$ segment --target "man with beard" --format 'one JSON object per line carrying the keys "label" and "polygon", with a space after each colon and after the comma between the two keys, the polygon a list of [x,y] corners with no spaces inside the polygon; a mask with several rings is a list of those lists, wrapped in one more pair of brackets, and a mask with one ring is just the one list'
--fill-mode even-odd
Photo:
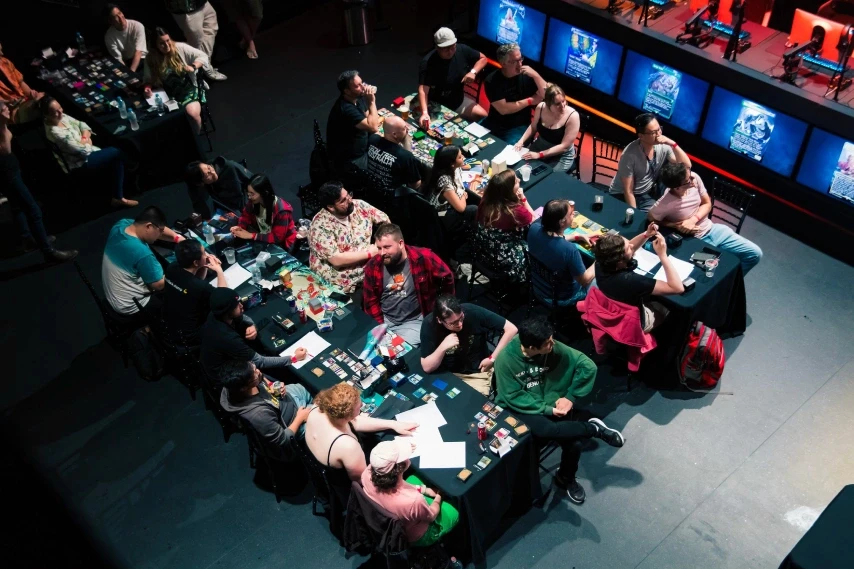
{"label": "man with beard", "polygon": [[438,256],[428,249],[405,245],[400,227],[394,224],[388,223],[378,227],[375,238],[378,254],[365,265],[363,298],[365,312],[381,323],[386,322],[391,330],[415,348],[420,345],[421,324],[424,316],[432,311],[438,294],[454,295],[455,289],[453,274],[449,268]]}
{"label": "man with beard", "polygon": [[351,193],[345,189],[340,182],[327,182],[318,189],[318,200],[322,208],[313,218],[308,239],[310,250],[309,262],[311,270],[346,293],[351,293],[361,284],[364,277],[364,266],[377,252],[377,247],[371,244],[373,226],[389,222],[388,216],[380,210],[361,200],[354,200]]}

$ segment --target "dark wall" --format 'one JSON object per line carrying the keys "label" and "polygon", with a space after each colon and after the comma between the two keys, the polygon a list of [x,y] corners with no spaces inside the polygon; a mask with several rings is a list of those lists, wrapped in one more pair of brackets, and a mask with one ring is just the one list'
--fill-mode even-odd
{"label": "dark wall", "polygon": [[769,27],[780,31],[787,32],[791,31],[791,25],[793,20],[795,9],[799,8],[814,14],[818,12],[818,8],[827,1],[825,0],[775,0],[768,26]]}

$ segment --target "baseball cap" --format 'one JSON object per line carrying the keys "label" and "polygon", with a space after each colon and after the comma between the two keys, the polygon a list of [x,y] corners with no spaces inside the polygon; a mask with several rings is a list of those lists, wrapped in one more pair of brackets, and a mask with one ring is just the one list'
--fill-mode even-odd
{"label": "baseball cap", "polygon": [[437,47],[447,47],[457,43],[457,39],[453,31],[447,27],[443,27],[438,29],[434,35],[434,42]]}
{"label": "baseball cap", "polygon": [[372,451],[370,457],[370,464],[373,470],[380,474],[385,474],[391,471],[396,464],[403,462],[410,458],[413,453],[413,444],[409,437],[403,437],[390,441],[383,441],[376,445]]}
{"label": "baseball cap", "polygon": [[210,308],[212,313],[216,316],[220,316],[229,312],[237,306],[239,301],[239,297],[234,290],[227,288],[216,288],[212,293],[210,299]]}

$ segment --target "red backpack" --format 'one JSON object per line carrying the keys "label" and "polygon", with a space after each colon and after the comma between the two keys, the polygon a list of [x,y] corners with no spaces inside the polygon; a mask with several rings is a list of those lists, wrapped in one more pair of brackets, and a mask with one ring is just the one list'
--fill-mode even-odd
{"label": "red backpack", "polygon": [[698,321],[692,327],[678,362],[678,374],[681,383],[690,390],[706,391],[715,387],[720,379],[724,369],[726,357],[722,341],[715,330]]}

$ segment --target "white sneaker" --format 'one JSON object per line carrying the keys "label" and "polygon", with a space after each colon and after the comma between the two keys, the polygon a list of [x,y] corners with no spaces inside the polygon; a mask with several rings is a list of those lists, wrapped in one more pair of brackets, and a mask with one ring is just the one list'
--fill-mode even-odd
{"label": "white sneaker", "polygon": [[208,78],[214,81],[225,81],[227,78],[227,76],[216,69],[214,69],[212,73],[207,73]]}

